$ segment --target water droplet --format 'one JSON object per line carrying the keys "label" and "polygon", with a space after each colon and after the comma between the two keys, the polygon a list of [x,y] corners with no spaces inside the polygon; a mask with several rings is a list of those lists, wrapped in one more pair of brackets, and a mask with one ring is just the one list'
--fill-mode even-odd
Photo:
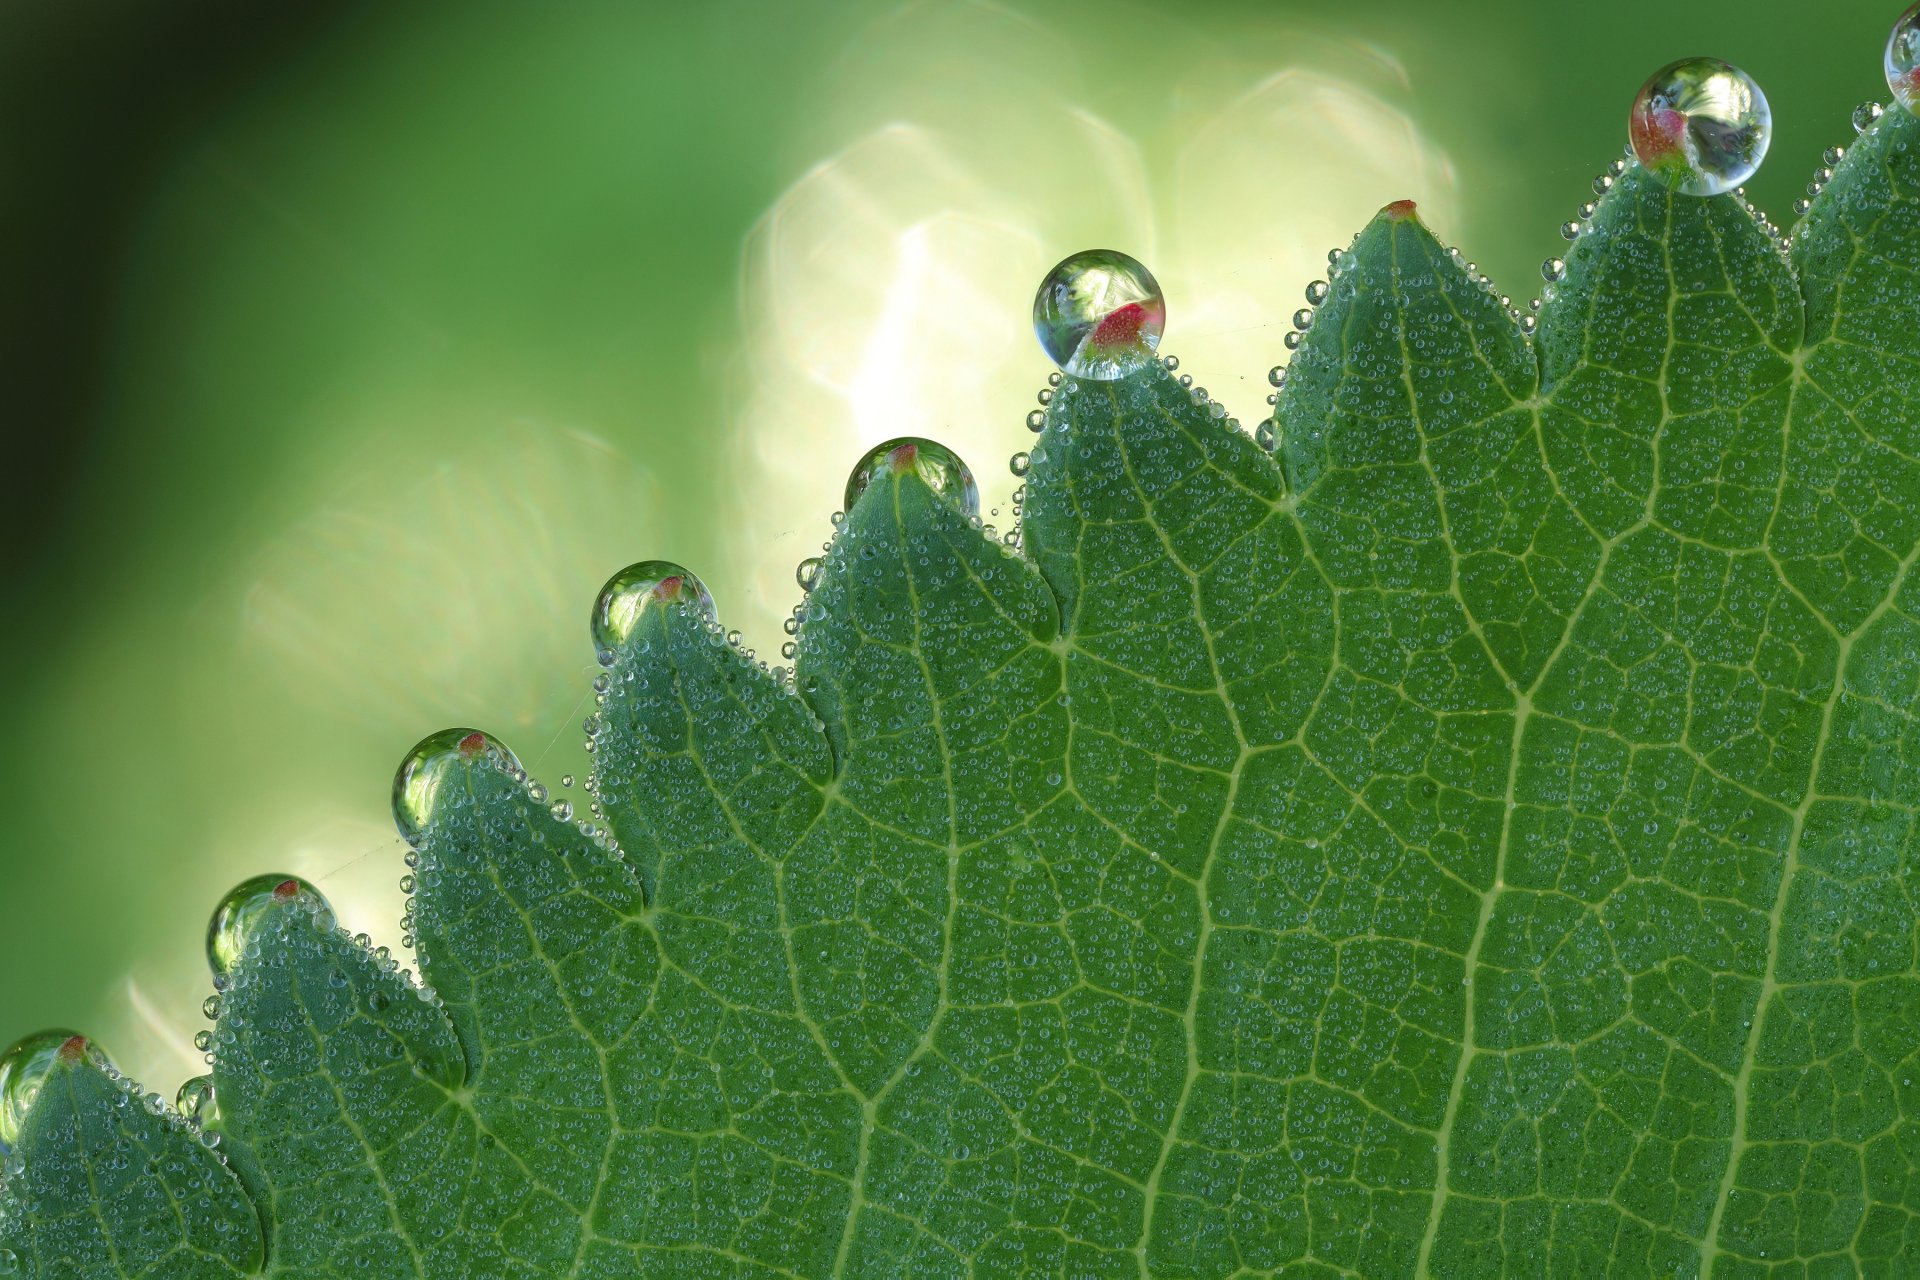
{"label": "water droplet", "polygon": [[1324,302],[1329,294],[1330,290],[1327,280],[1316,280],[1308,284],[1305,290],[1305,298],[1310,304],[1317,306]]}
{"label": "water droplet", "polygon": [[845,505],[850,510],[876,477],[884,473],[903,474],[911,470],[934,491],[959,505],[969,517],[979,514],[979,494],[973,475],[958,456],[944,446],[932,441],[911,437],[904,437],[885,442],[867,453],[850,473],[845,492]]}
{"label": "water droplet", "polygon": [[68,1030],[56,1029],[39,1032],[17,1041],[0,1058],[0,1154],[17,1146],[28,1114],[46,1078],[59,1061],[75,1062],[87,1057],[104,1066],[104,1057],[86,1038]]}
{"label": "water droplet", "polygon": [[410,843],[417,843],[432,819],[434,807],[444,784],[462,768],[484,763],[519,771],[519,760],[506,747],[482,731],[469,728],[452,728],[428,736],[413,747],[396,772],[392,793],[392,808],[399,833]]}
{"label": "water droplet", "polygon": [[1108,381],[1122,377],[1148,359],[1159,342],[1165,323],[1165,301],[1157,283],[1141,262],[1114,250],[1087,250],[1064,259],[1048,273],[1036,293],[1033,308],[1034,329],[1045,352],[1054,363],[1073,376]]}
{"label": "water droplet", "polygon": [[1270,385],[1277,387],[1283,386],[1287,377],[1287,369],[1285,365],[1277,364],[1269,368],[1268,379]]}
{"label": "water droplet", "polygon": [[1026,451],[1014,453],[1009,461],[1009,471],[1016,476],[1026,476],[1031,466],[1031,457]]}
{"label": "water droplet", "polygon": [[823,567],[823,561],[818,557],[810,557],[801,561],[796,568],[796,582],[804,592],[811,592],[817,584]]}
{"label": "water droplet", "polygon": [[209,965],[215,976],[231,976],[263,922],[275,911],[296,907],[313,913],[322,924],[331,925],[333,913],[325,898],[307,882],[284,873],[254,876],[234,887],[221,901],[209,920],[206,943]]}
{"label": "water droplet", "polygon": [[1735,66],[1715,58],[1691,58],[1668,65],[1650,77],[1634,100],[1629,122],[1631,146],[1641,164],[1680,194],[1711,197],[1732,190],[1748,180],[1760,167],[1770,143],[1771,115],[1765,95],[1754,80]]}
{"label": "water droplet", "polygon": [[203,1001],[202,1008],[203,1015],[210,1021],[218,1019],[222,1006],[221,998],[217,993],[208,997]]}
{"label": "water droplet", "polygon": [[1273,452],[1279,443],[1275,423],[1270,419],[1260,421],[1255,430],[1255,440],[1259,447],[1268,452]]}
{"label": "water droplet", "polygon": [[1861,104],[1853,113],[1852,122],[1857,133],[1863,133],[1879,120],[1884,113],[1884,108],[1877,102],[1870,101]]}
{"label": "water droplet", "polygon": [[1895,100],[1912,111],[1920,95],[1920,3],[1905,11],[1892,27],[1886,48],[1884,62],[1887,81]]}
{"label": "water droplet", "polygon": [[1541,270],[1544,279],[1550,282],[1557,282],[1564,277],[1567,265],[1564,260],[1556,257],[1547,259],[1542,264]]}
{"label": "water droplet", "polygon": [[1561,233],[1564,238],[1570,241],[1577,239],[1582,229],[1582,223],[1577,220],[1568,220],[1562,224]]}
{"label": "water droplet", "polygon": [[1312,308],[1302,308],[1293,313],[1292,322],[1295,329],[1305,330],[1311,327],[1315,314]]}
{"label": "water droplet", "polygon": [[617,653],[632,634],[646,608],[653,604],[691,606],[705,619],[711,620],[715,615],[712,598],[698,578],[677,564],[661,560],[650,560],[633,564],[612,576],[602,588],[592,609],[591,630],[597,651]]}
{"label": "water droplet", "polygon": [[175,1109],[182,1117],[204,1129],[217,1128],[219,1117],[213,1080],[210,1076],[202,1075],[188,1078],[180,1087],[175,1098]]}

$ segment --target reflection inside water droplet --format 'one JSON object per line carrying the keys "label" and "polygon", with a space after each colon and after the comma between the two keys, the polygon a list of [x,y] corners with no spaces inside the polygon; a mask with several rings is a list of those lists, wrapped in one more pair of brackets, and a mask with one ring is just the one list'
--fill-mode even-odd
{"label": "reflection inside water droplet", "polygon": [[418,843],[432,819],[445,788],[456,779],[464,777],[464,770],[476,765],[520,771],[518,759],[503,744],[481,731],[465,727],[443,730],[421,740],[404,759],[395,776],[392,792],[392,808],[398,832],[410,843]]}
{"label": "reflection inside water droplet", "polygon": [[182,1117],[204,1129],[217,1128],[219,1117],[212,1078],[206,1074],[187,1079],[180,1087],[175,1098],[175,1109]]}
{"label": "reflection inside water droplet", "polygon": [[28,1114],[48,1075],[63,1057],[71,1062],[88,1056],[101,1063],[104,1059],[85,1037],[69,1030],[51,1029],[28,1036],[14,1043],[0,1058],[0,1154],[17,1147]]}
{"label": "reflection inside water droplet", "polygon": [[1160,287],[1145,267],[1132,257],[1114,250],[1086,250],[1064,259],[1048,273],[1036,293],[1033,308],[1034,329],[1047,356],[1069,375],[1104,381],[1119,379],[1151,358],[1165,326],[1165,306]]}
{"label": "reflection inside water droplet", "polygon": [[1916,100],[1920,98],[1920,3],[1905,11],[1896,22],[1890,34],[1884,57],[1885,73],[1890,90],[1897,101],[1910,110],[1914,109]]}
{"label": "reflection inside water droplet", "polygon": [[967,516],[978,516],[980,508],[978,488],[970,470],[956,454],[937,442],[911,437],[902,437],[881,444],[865,455],[850,473],[843,504],[850,512],[858,499],[877,478],[884,474],[900,475],[911,471],[936,492],[960,506]]}
{"label": "reflection inside water droplet", "polygon": [[592,610],[591,631],[597,652],[617,654],[633,632],[645,610],[653,604],[691,606],[706,621],[715,618],[713,600],[704,585],[694,574],[674,563],[662,560],[649,560],[630,565],[612,576],[599,592]]}
{"label": "reflection inside water droplet", "polygon": [[1747,181],[1760,167],[1770,142],[1771,115],[1767,100],[1757,83],[1742,70],[1716,58],[1691,58],[1668,65],[1651,76],[1635,98],[1630,114],[1630,142],[1639,162],[1675,190],[1687,195],[1710,196],[1727,192]]}
{"label": "reflection inside water droplet", "polygon": [[209,920],[206,945],[209,964],[216,978],[231,975],[262,925],[273,912],[296,907],[314,913],[323,925],[332,925],[332,907],[320,893],[304,880],[281,873],[253,877],[237,885],[222,899]]}

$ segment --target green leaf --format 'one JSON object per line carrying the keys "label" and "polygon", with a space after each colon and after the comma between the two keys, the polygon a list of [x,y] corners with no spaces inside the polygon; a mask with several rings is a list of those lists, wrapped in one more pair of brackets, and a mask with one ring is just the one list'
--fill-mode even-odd
{"label": "green leaf", "polygon": [[1274,458],[1156,363],[1122,382],[1063,382],[1031,460],[1018,551],[993,541],[913,470],[884,468],[848,513],[805,610],[792,685],[726,643],[691,591],[645,604],[607,672],[593,738],[605,832],[568,821],[498,749],[449,754],[426,803],[411,916],[424,988],[296,904],[275,910],[252,938],[217,1020],[215,1079],[227,1169],[88,1068],[66,1068],[36,1102],[5,1190],[4,1242],[35,1274],[561,1276],[1221,1276],[1292,1269],[1371,1274],[1909,1273],[1920,1261],[1920,912],[1914,868],[1920,789],[1920,589],[1920,121],[1898,109],[1859,139],[1785,249],[1738,198],[1684,198],[1630,166],[1600,202],[1530,336],[1404,204],[1389,206],[1341,257],[1279,399]]}

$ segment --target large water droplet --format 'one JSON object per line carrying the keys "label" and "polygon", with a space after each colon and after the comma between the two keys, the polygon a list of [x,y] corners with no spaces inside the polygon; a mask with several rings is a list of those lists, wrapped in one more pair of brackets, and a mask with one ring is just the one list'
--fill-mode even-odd
{"label": "large water droplet", "polygon": [[851,472],[845,489],[844,506],[849,511],[875,478],[885,473],[900,474],[913,471],[930,487],[949,500],[958,504],[969,517],[979,515],[979,494],[973,475],[964,462],[948,448],[933,441],[904,436],[879,445],[864,456]]}
{"label": "large water droplet", "polygon": [[1765,95],[1754,80],[1738,68],[1716,58],[1692,58],[1669,64],[1650,77],[1634,100],[1629,119],[1631,146],[1640,163],[1679,193],[1708,197],[1726,192],[1746,182],[1760,167],[1770,142],[1771,114]]}
{"label": "large water droplet", "polygon": [[1920,3],[1905,11],[1894,25],[1885,50],[1885,71],[1890,90],[1897,101],[1911,111],[1920,97]]}
{"label": "large water droplet", "polygon": [[89,1057],[100,1062],[101,1056],[86,1038],[68,1030],[54,1029],[28,1036],[14,1043],[0,1058],[0,1152],[11,1151],[18,1143],[26,1118],[46,1078],[59,1060],[73,1062]]}
{"label": "large water droplet", "polygon": [[635,563],[613,575],[602,588],[592,609],[591,629],[596,651],[617,652],[631,635],[646,608],[654,604],[691,606],[708,620],[716,616],[712,598],[698,577],[676,564],[661,559]]}
{"label": "large water droplet", "polygon": [[502,744],[484,732],[469,728],[450,728],[425,737],[408,754],[396,772],[392,793],[392,808],[398,832],[409,842],[417,844],[428,826],[445,787],[455,778],[464,777],[464,769],[478,765],[520,770],[518,759]]}
{"label": "large water droplet", "polygon": [[313,912],[324,926],[332,923],[332,910],[324,897],[306,881],[281,873],[256,876],[240,883],[225,896],[209,919],[206,947],[210,968],[217,979],[231,975],[263,923],[276,911],[297,908]]}
{"label": "large water droplet", "polygon": [[1036,293],[1033,308],[1034,329],[1047,356],[1070,376],[1105,381],[1121,378],[1150,359],[1165,326],[1165,306],[1160,287],[1145,267],[1134,258],[1114,250],[1086,250],[1064,259],[1048,273]]}
{"label": "large water droplet", "polygon": [[204,1129],[212,1129],[218,1127],[219,1115],[213,1080],[210,1076],[200,1075],[188,1079],[180,1086],[175,1099],[175,1109],[182,1117]]}

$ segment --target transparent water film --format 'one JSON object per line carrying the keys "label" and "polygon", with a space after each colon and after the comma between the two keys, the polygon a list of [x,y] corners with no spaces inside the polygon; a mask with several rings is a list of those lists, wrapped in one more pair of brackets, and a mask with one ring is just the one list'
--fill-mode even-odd
{"label": "transparent water film", "polygon": [[1145,267],[1132,257],[1114,250],[1085,250],[1064,259],[1047,274],[1036,293],[1033,310],[1034,329],[1047,356],[1069,376],[1104,381],[1116,380],[1152,358],[1165,326],[1165,304],[1159,285]]}
{"label": "transparent water film", "polygon": [[646,608],[656,606],[680,605],[692,607],[708,620],[715,616],[714,601],[702,582],[685,568],[666,560],[649,560],[630,565],[612,576],[602,588],[594,603],[590,626],[596,650],[603,655],[616,654],[633,632]]}
{"label": "transparent water film", "polygon": [[324,916],[327,924],[332,922],[331,908],[324,896],[302,879],[282,874],[270,874],[253,877],[240,883],[224,897],[210,918],[206,942],[209,965],[216,978],[224,978],[237,966],[263,921],[274,911],[299,907]]}
{"label": "transparent water film", "polygon": [[1910,111],[1914,110],[1916,98],[1920,98],[1920,4],[1916,4],[1901,15],[1891,31],[1886,48],[1884,61],[1886,78],[1891,92],[1896,100]]}
{"label": "transparent water film", "polygon": [[397,829],[408,842],[417,844],[433,817],[435,807],[448,787],[458,785],[468,767],[479,765],[519,770],[519,762],[510,750],[484,732],[469,728],[450,728],[423,738],[409,753],[397,770],[392,792],[392,807]]}
{"label": "transparent water film", "polygon": [[1754,80],[1738,68],[1715,58],[1691,58],[1668,65],[1650,77],[1634,100],[1629,122],[1631,146],[1639,162],[1680,194],[1711,197],[1732,190],[1747,181],[1760,167],[1770,143],[1771,112],[1764,94]]}
{"label": "transparent water film", "polygon": [[27,1116],[47,1076],[63,1057],[71,1061],[99,1054],[84,1037],[69,1030],[55,1029],[40,1032],[17,1041],[0,1058],[0,1154],[16,1147]]}
{"label": "transparent water film", "polygon": [[860,496],[879,475],[889,472],[897,474],[912,470],[931,488],[959,506],[970,516],[978,516],[980,507],[978,488],[971,470],[954,452],[937,442],[913,437],[904,437],[888,441],[868,452],[851,471],[844,495],[844,509],[850,511]]}

